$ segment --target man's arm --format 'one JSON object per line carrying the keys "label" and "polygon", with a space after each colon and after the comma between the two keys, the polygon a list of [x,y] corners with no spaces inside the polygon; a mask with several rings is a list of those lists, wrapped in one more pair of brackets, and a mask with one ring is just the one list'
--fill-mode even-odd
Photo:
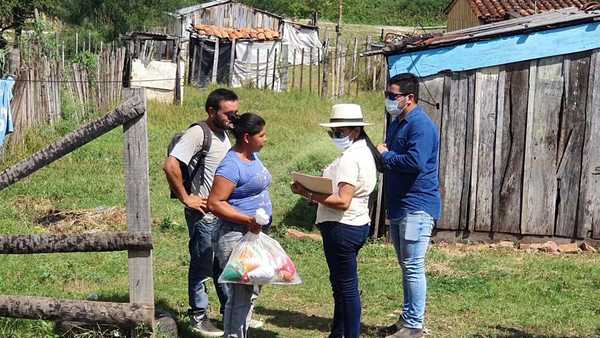
{"label": "man's arm", "polygon": [[171,189],[182,204],[189,208],[197,210],[203,213],[207,211],[206,199],[199,196],[189,195],[185,189],[183,182],[183,175],[181,171],[179,160],[173,156],[169,156],[165,161],[163,167],[168,183]]}
{"label": "man's arm", "polygon": [[426,127],[415,125],[415,127],[410,129],[408,136],[408,151],[404,154],[399,154],[391,150],[383,152],[383,161],[386,169],[399,172],[410,173],[418,173],[423,170],[427,161],[431,155],[434,145],[435,136],[433,131]]}

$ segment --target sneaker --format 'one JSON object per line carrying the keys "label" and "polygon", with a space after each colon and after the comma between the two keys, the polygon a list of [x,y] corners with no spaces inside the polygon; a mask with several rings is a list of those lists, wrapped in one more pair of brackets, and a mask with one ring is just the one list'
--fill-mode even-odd
{"label": "sneaker", "polygon": [[207,315],[192,315],[190,319],[190,326],[191,330],[198,333],[204,337],[220,337],[224,335],[223,331],[218,329],[209,319]]}
{"label": "sneaker", "polygon": [[402,327],[402,328],[393,334],[385,337],[386,338],[419,338],[423,337],[423,330],[421,329]]}
{"label": "sneaker", "polygon": [[249,323],[248,322],[248,327],[254,329],[258,329],[263,327],[264,326],[264,322],[260,320],[251,319]]}

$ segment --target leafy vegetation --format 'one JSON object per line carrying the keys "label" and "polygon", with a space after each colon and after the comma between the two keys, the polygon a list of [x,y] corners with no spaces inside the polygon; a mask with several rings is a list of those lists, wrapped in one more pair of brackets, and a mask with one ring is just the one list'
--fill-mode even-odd
{"label": "leafy vegetation", "polygon": [[[404,26],[435,25],[446,22],[443,11],[448,4],[449,0],[374,0],[370,1],[358,0],[343,0],[343,23]],[[318,12],[321,18],[330,21],[336,21],[338,16],[338,0],[244,0],[245,3],[290,17],[307,18],[311,16],[314,11]]]}

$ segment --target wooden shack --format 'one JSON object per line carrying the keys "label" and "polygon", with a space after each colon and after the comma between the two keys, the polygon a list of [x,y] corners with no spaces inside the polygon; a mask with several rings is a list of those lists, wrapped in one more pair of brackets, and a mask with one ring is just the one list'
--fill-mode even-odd
{"label": "wooden shack", "polygon": [[[425,36],[385,47],[390,76],[409,72],[420,78],[420,101],[438,126],[441,140],[440,159],[440,180],[443,206],[442,217],[437,223],[438,235],[447,232],[466,237],[479,233],[493,238],[499,234],[509,234],[519,238],[526,236],[539,236],[600,239],[600,11],[586,11],[570,8],[461,30],[437,36]],[[381,230],[384,223],[381,216]]]}

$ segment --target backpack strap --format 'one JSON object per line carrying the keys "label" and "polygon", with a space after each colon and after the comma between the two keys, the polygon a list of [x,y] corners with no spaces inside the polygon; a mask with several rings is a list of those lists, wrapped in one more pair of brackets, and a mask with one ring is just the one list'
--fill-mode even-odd
{"label": "backpack strap", "polygon": [[212,133],[205,121],[200,121],[202,122],[193,123],[190,128],[197,125],[203,129],[203,140],[201,149],[196,153],[192,157],[188,165],[191,169],[189,177],[190,181],[193,181],[195,177],[199,170],[203,170],[201,172],[200,182],[203,182],[204,178],[204,173],[205,159],[210,149],[212,141]]}

